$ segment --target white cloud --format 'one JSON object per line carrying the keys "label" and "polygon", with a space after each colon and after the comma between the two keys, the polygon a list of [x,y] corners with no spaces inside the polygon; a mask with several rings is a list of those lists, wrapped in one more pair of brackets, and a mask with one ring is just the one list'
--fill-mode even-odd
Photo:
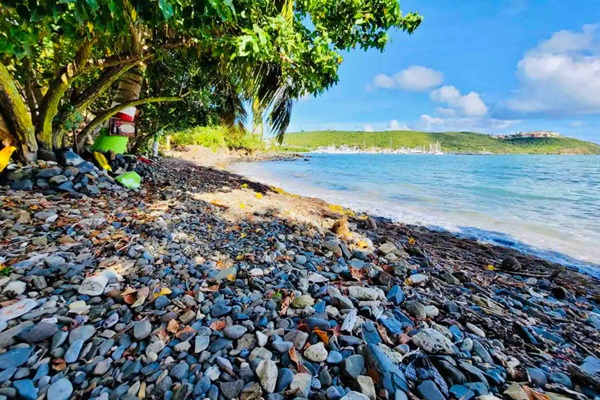
{"label": "white cloud", "polygon": [[374,127],[370,124],[366,124],[363,128],[364,131],[367,132],[374,132]]}
{"label": "white cloud", "polygon": [[379,74],[375,76],[374,80],[373,85],[378,88],[389,88],[387,89],[395,88],[397,83],[395,79],[394,78],[384,74]]}
{"label": "white cloud", "polygon": [[582,121],[574,121],[569,124],[573,127],[580,127],[584,126],[584,122]]}
{"label": "white cloud", "polygon": [[427,131],[438,129],[439,127],[444,125],[444,121],[442,118],[434,117],[431,116],[426,114],[424,114],[419,117],[421,121],[424,125],[424,129]]}
{"label": "white cloud", "polygon": [[488,109],[478,93],[473,91],[463,96],[460,91],[455,87],[450,85],[446,85],[431,92],[430,96],[433,101],[439,103],[444,103],[454,110],[459,112],[464,115],[473,117],[487,115]]}
{"label": "white cloud", "polygon": [[526,52],[523,58],[519,61],[516,74],[520,84],[518,94],[507,102],[508,109],[522,113],[553,114],[571,115],[582,114],[595,114],[600,113],[600,42],[598,38],[599,25],[583,25],[581,32],[576,32],[565,30],[554,33],[550,39],[542,42],[534,48]]}
{"label": "white cloud", "polygon": [[391,120],[388,126],[388,130],[410,130],[407,124],[405,123],[400,123],[398,120],[394,119],[392,120]]}
{"label": "white cloud", "polygon": [[409,91],[426,91],[441,84],[443,80],[443,73],[423,66],[413,65],[391,76],[384,74],[379,74],[375,76],[372,86],[376,88],[397,89],[401,89]]}

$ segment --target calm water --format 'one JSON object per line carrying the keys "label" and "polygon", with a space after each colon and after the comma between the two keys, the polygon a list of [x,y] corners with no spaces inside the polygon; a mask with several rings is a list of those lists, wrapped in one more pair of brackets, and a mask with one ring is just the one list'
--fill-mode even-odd
{"label": "calm water", "polygon": [[600,156],[530,156],[516,155],[494,156],[424,155],[316,154],[308,161],[290,161],[238,164],[234,167],[237,172],[264,182],[281,187],[290,192],[314,197],[399,221],[449,230],[472,238],[516,248],[584,270],[596,276],[600,276],[600,168]]}

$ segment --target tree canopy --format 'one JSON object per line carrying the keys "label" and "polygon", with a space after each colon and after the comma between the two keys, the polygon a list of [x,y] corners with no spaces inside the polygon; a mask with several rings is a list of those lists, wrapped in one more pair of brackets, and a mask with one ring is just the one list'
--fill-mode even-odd
{"label": "tree canopy", "polygon": [[[192,1],[188,0],[40,0],[33,2],[7,0],[0,11],[0,115],[8,128],[2,138],[4,142],[16,144],[27,159],[34,160],[39,147],[48,151],[65,143],[65,132],[78,124],[87,132],[120,109],[135,104],[155,103],[154,111],[167,114],[169,105],[155,105],[185,99],[174,108],[203,104],[198,110],[206,116],[214,111],[227,126],[239,126],[244,122],[246,101],[254,101],[261,112],[268,111],[270,124],[280,137],[289,123],[293,101],[302,95],[321,93],[336,83],[343,52],[353,49],[384,48],[388,40],[388,31],[394,27],[412,34],[423,18],[414,12],[403,16],[397,0],[275,0],[271,1],[229,0]],[[106,98],[133,68],[139,68],[144,82],[143,97],[113,106]],[[172,75],[161,77],[161,70]]]}

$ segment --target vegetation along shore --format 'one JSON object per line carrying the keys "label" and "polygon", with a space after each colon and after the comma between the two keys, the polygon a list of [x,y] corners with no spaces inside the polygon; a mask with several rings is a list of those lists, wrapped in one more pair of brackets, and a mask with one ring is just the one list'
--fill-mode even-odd
{"label": "vegetation along shore", "polygon": [[600,154],[600,145],[569,137],[517,137],[499,138],[486,134],[467,132],[442,132],[396,131],[368,132],[336,131],[315,131],[286,134],[283,143],[287,148],[298,151],[313,151],[319,149],[346,147],[358,151],[405,150],[409,153],[412,149],[428,153],[432,145],[439,145],[440,151],[445,153],[468,154]]}

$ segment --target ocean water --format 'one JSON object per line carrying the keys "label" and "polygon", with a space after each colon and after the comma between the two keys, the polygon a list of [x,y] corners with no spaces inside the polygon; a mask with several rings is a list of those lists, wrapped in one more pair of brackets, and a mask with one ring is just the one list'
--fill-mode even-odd
{"label": "ocean water", "polygon": [[312,154],[309,161],[299,160],[236,164],[233,168],[237,172],[262,182],[281,187],[289,192],[313,197],[405,223],[425,225],[431,228],[448,230],[462,236],[518,249],[600,277],[600,156],[498,155],[494,156],[351,154]]}

